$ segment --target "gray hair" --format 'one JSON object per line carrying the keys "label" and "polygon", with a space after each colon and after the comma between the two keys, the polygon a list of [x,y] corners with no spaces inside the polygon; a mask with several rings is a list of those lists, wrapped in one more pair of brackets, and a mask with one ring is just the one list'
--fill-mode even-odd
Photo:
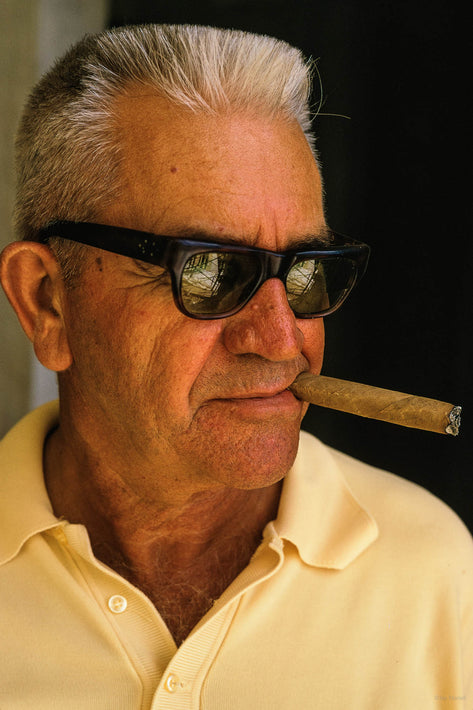
{"label": "gray hair", "polygon": [[26,105],[19,127],[16,144],[17,175],[18,179],[14,221],[17,238],[34,239],[39,229],[53,219],[92,221],[95,214],[120,196],[120,146],[113,127],[114,102],[131,84],[150,86],[171,102],[195,112],[221,113],[236,110],[272,117],[281,116],[298,122],[314,150],[310,128],[310,106],[311,61],[304,59],[300,51],[284,42],[270,37],[240,31],[188,25],[138,25],[117,28],[84,38],[47,72],[33,90]]}

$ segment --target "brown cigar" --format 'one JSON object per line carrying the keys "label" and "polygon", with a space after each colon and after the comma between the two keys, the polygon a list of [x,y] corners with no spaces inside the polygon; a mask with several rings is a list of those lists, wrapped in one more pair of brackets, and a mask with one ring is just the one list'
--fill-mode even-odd
{"label": "brown cigar", "polygon": [[457,435],[459,431],[461,407],[431,399],[330,377],[313,375],[307,372],[300,374],[289,388],[298,397],[313,404],[365,417],[428,431]]}

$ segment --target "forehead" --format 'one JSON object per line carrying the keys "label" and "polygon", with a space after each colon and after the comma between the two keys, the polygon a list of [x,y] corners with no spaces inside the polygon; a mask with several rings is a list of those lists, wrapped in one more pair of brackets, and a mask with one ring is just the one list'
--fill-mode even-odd
{"label": "forehead", "polygon": [[161,233],[180,235],[203,232],[222,238],[226,235],[268,248],[285,247],[290,240],[319,230],[324,225],[320,175],[313,155],[302,131],[296,122],[239,113],[218,116],[177,108],[149,90],[144,89],[121,97],[117,102],[117,129],[121,151],[121,166],[124,189],[119,202],[108,210],[106,217],[110,223]]}

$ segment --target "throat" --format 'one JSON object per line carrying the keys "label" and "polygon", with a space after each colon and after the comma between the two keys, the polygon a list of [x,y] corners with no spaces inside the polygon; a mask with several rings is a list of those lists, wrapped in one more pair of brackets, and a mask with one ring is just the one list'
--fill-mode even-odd
{"label": "throat", "polygon": [[248,538],[242,536],[226,540],[222,547],[216,544],[194,556],[191,562],[179,564],[174,553],[169,554],[165,549],[156,550],[154,559],[147,565],[137,568],[119,556],[114,555],[112,550],[99,545],[94,548],[95,555],[148,596],[163,619],[177,646],[183,642],[195,626],[207,613],[225,590],[248,564],[261,540],[261,536]]}

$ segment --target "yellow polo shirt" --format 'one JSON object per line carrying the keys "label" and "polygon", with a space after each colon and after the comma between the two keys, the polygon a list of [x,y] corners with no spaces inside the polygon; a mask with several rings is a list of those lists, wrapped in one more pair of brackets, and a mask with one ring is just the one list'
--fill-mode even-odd
{"label": "yellow polo shirt", "polygon": [[444,504],[414,484],[365,465],[327,447],[303,432],[298,457],[284,484],[278,519],[265,528],[263,540],[252,560],[178,649],[156,609],[144,594],[94,557],[85,527],[55,518],[43,483],[42,456],[44,438],[57,419],[56,403],[38,409],[17,425],[0,445],[0,710],[198,710],[418,710],[473,709],[473,541],[464,526]]}

